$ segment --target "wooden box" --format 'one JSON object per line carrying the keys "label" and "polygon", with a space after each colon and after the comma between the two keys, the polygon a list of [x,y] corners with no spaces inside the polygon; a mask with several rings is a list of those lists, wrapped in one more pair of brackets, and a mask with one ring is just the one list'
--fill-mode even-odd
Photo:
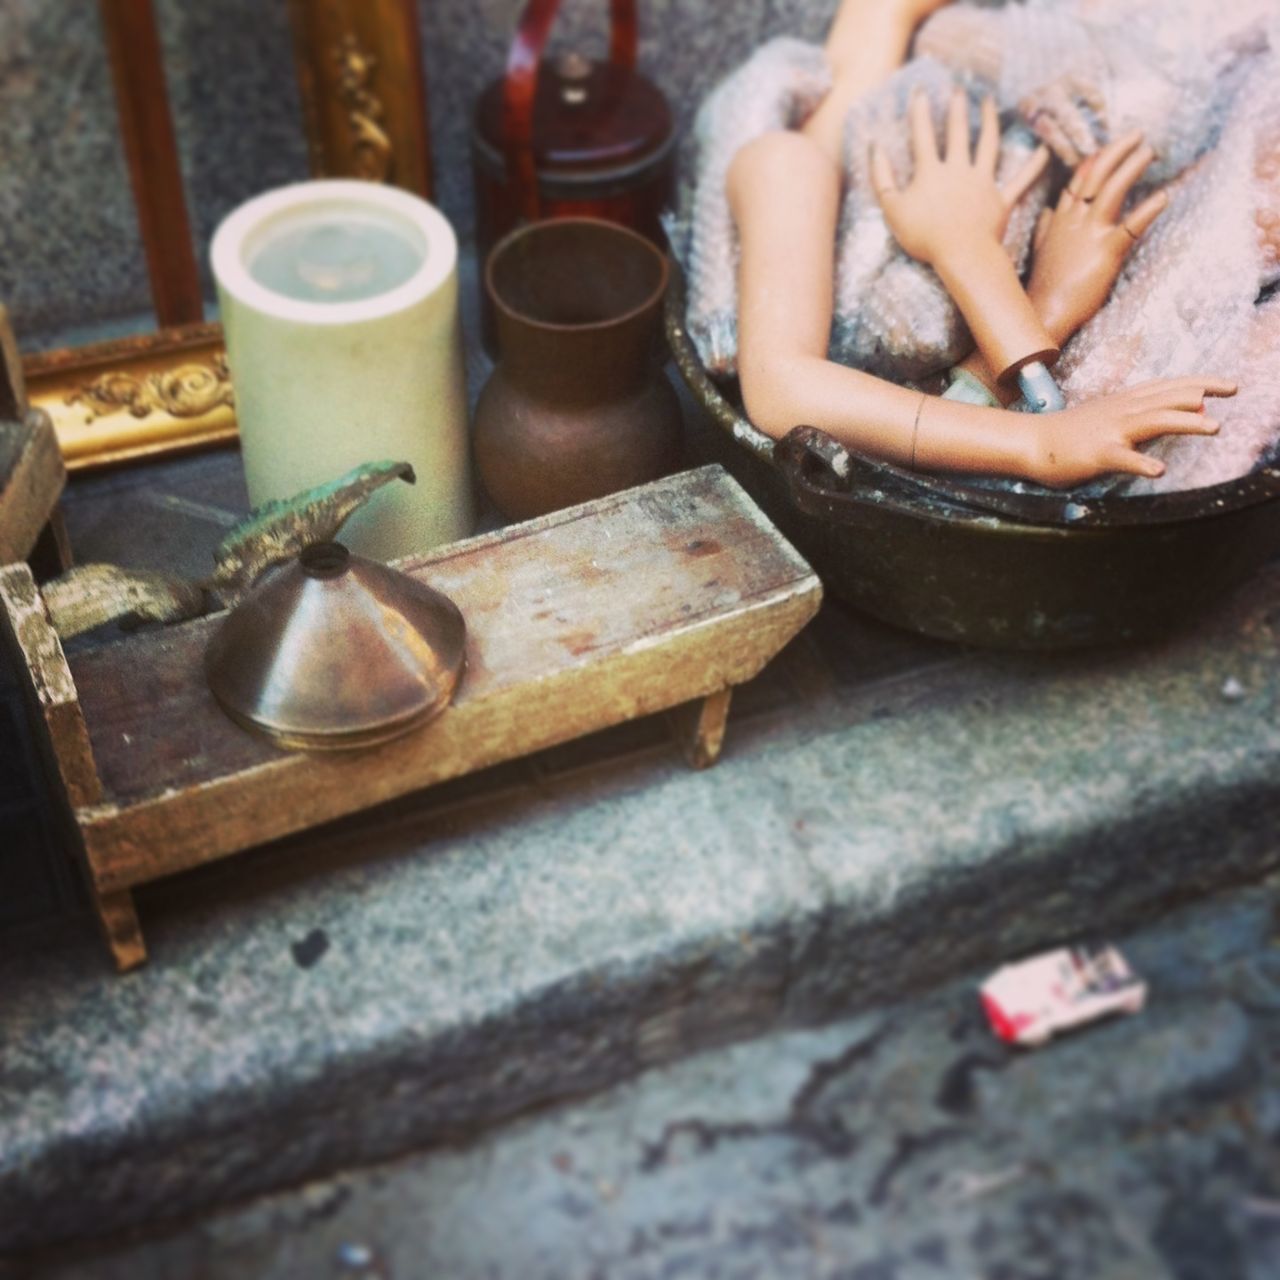
{"label": "wooden box", "polygon": [[702,699],[693,721],[690,760],[703,767],[718,757],[732,687],[751,678],[815,615],[821,586],[808,566],[721,467],[707,467],[446,547],[400,564],[455,599],[468,624],[467,670],[453,705],[438,720],[406,737],[370,750],[316,755],[284,751],[234,725],[215,704],[203,677],[201,658],[218,617],[140,634],[68,656],[50,624],[41,594],[24,564],[0,569],[0,632],[14,650],[78,828],[92,894],[116,963],[123,970],[143,963],[146,953],[131,893],[140,885],[426,787],[639,716]]}

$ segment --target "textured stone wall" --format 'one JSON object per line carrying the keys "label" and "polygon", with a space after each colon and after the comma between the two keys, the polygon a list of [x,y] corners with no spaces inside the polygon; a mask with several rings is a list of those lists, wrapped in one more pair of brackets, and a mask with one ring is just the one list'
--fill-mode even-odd
{"label": "textured stone wall", "polygon": [[[96,7],[90,0],[0,0],[0,296],[11,305],[24,347],[44,346],[146,311],[150,299],[125,166],[115,131],[114,107]],[[212,230],[227,211],[257,191],[307,176],[301,120],[284,0],[156,0],[190,206],[203,257]],[[439,203],[465,237],[473,220],[468,144],[472,103],[482,84],[499,72],[522,0],[418,0],[429,87]],[[670,94],[684,123],[708,87],[764,37],[783,31],[817,37],[825,27],[836,0],[641,0],[643,66]],[[557,41],[603,50],[607,0],[565,0]]]}

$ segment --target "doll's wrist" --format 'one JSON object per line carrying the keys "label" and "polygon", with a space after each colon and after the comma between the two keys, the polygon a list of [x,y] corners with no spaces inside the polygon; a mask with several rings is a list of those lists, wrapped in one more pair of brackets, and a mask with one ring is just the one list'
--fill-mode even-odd
{"label": "doll's wrist", "polygon": [[952,234],[943,254],[930,260],[930,264],[951,293],[953,284],[967,295],[977,292],[986,281],[1010,274],[1016,275],[1011,262],[999,241],[993,237],[979,233],[969,234]]}
{"label": "doll's wrist", "polygon": [[1015,370],[1031,360],[1054,361],[1060,348],[1048,332],[1023,288],[1013,264],[997,240],[950,248],[944,261],[934,266],[937,274],[967,322],[979,350],[997,382],[1009,382]]}
{"label": "doll's wrist", "polygon": [[1052,289],[1038,285],[1033,273],[1027,287],[1027,294],[1043,326],[1059,347],[1063,346],[1074,334],[1083,322],[1063,298]]}

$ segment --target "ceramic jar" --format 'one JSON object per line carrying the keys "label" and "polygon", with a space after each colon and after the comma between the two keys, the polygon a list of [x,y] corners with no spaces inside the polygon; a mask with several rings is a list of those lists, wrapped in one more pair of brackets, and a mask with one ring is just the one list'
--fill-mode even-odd
{"label": "ceramic jar", "polygon": [[487,260],[486,285],[496,313],[500,362],[480,396],[473,439],[478,472],[497,507],[510,519],[525,519],[652,480],[677,468],[680,459],[681,417],[678,400],[663,370],[662,308],[669,275],[668,259],[650,242],[631,230],[593,219],[562,219],[521,228],[501,241]]}
{"label": "ceramic jar", "polygon": [[250,500],[256,506],[330,481],[362,463],[387,459],[411,462],[417,484],[388,486],[351,518],[342,535],[354,551],[381,561],[411,555],[470,534],[474,524],[463,347],[458,305],[457,242],[451,226],[435,207],[408,192],[366,181],[329,180],[300,183],[260,195],[233,211],[220,225],[211,246]]}

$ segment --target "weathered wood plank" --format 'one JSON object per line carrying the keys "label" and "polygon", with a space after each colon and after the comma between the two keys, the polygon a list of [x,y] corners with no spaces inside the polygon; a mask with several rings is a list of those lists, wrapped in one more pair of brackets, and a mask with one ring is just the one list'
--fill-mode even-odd
{"label": "weathered wood plank", "polygon": [[556,677],[498,690],[489,696],[460,703],[425,731],[362,754],[277,758],[244,771],[166,793],[124,808],[110,802],[78,811],[99,890],[107,891],[138,884],[372,806],[435,783],[557,744],[611,724],[657,711],[750,678],[814,615],[815,596],[799,589],[788,598],[768,601],[770,618],[742,618],[738,627],[694,625],[662,646],[646,646],[607,661],[591,660]]}
{"label": "weathered wood plank", "polygon": [[102,802],[78,814],[100,891],[119,890],[615,723],[717,693],[752,677],[815,613],[821,591],[811,572],[723,471],[709,468],[458,545],[404,566],[454,597],[469,622],[468,670],[452,709],[428,729],[373,751],[327,756],[288,754],[231,724],[215,704],[200,673],[203,651],[217,618],[144,636],[72,660],[105,785]]}
{"label": "weathered wood plank", "polygon": [[0,421],[0,565],[26,559],[32,552],[54,513],[65,483],[66,474],[51,419],[42,411],[32,410],[20,421]]}
{"label": "weathered wood plank", "polygon": [[[731,619],[747,605],[761,605],[799,581],[817,589],[809,569],[727,476],[710,468],[448,547],[441,554],[404,561],[402,566],[453,597],[468,620],[468,669],[451,713],[504,690],[542,681],[638,645],[659,642],[706,619]],[[302,762],[230,724],[208,692],[201,671],[204,648],[220,620],[212,618],[144,635],[73,657],[70,664],[93,736],[107,799],[123,807],[171,791],[287,760]],[[730,680],[690,690],[679,702],[730,684]]]}
{"label": "weathered wood plank", "polygon": [[65,484],[66,474],[50,417],[29,405],[22,366],[6,307],[0,303],[0,565],[29,558],[54,511]]}
{"label": "weathered wood plank", "polygon": [[0,568],[0,639],[7,644],[15,660],[16,671],[25,674],[28,698],[35,715],[45,723],[50,748],[72,807],[96,804],[101,799],[102,791],[76,686],[60,641],[51,624],[28,566],[19,563]]}
{"label": "weathered wood plank", "polygon": [[103,27],[114,87],[122,142],[128,165],[156,316],[161,327],[200,322],[203,312],[202,288],[186,204],[180,160],[169,107],[160,40],[150,0],[99,0]]}

